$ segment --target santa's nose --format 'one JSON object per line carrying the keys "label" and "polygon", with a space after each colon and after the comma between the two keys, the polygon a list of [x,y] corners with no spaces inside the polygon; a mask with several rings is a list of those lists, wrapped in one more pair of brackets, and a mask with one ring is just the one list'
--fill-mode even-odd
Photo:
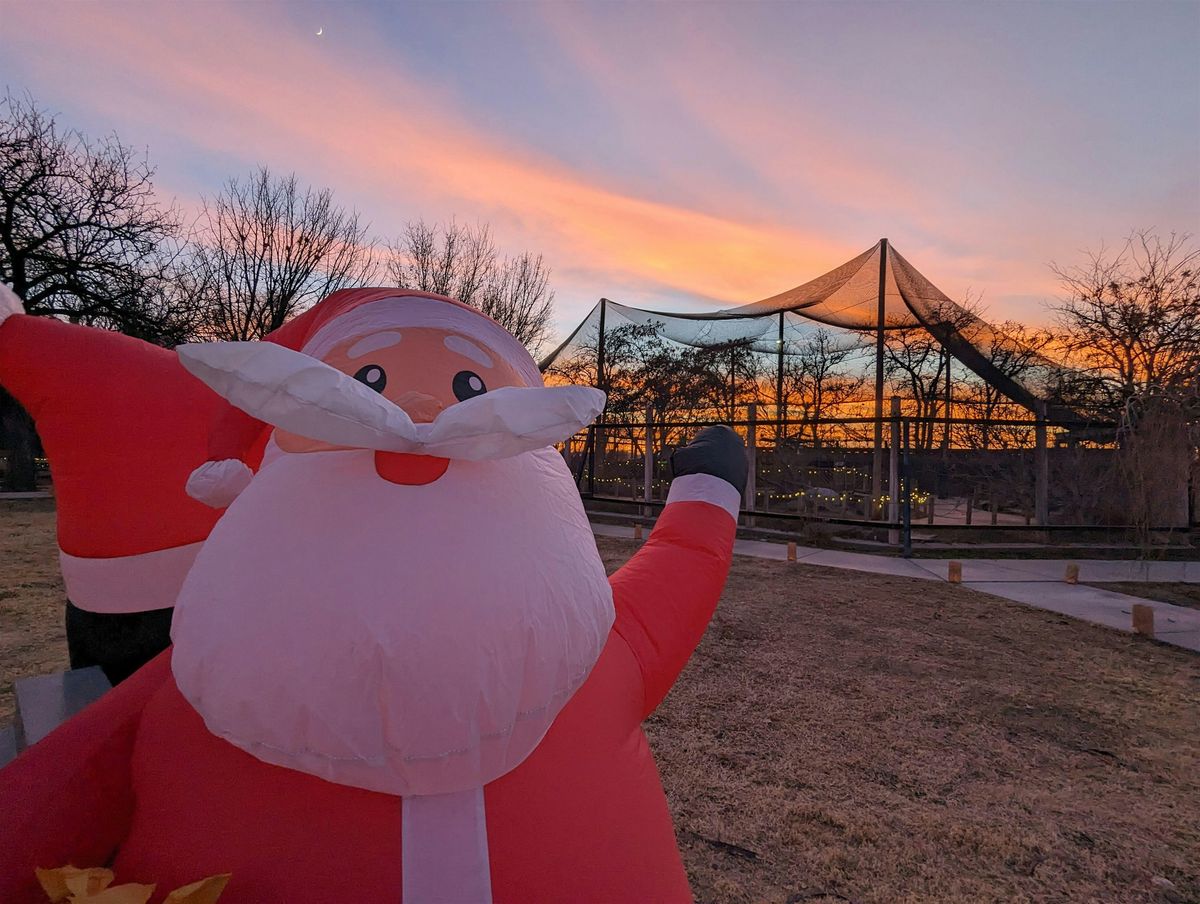
{"label": "santa's nose", "polygon": [[433,396],[415,391],[407,391],[393,401],[394,403],[405,411],[414,423],[431,423],[445,407],[442,401]]}

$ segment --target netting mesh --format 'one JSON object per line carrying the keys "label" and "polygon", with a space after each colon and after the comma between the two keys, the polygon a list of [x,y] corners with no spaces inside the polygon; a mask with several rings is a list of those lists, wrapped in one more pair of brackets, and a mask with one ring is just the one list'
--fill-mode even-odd
{"label": "netting mesh", "polygon": [[[1029,348],[951,300],[894,250],[889,253],[889,268],[895,276],[905,306],[927,331],[955,358],[1013,402],[1033,411],[1039,400],[1048,400],[1062,381],[1066,368]],[[1072,414],[1060,406],[1051,406],[1051,416],[1069,420]],[[1020,374],[1009,373],[999,362],[1020,362]]]}
{"label": "netting mesh", "polygon": [[[975,397],[994,407],[997,398],[1033,412],[1060,387],[1067,370],[948,297],[883,240],[850,261],[813,280],[761,301],[714,313],[693,314],[645,310],[607,301],[597,306],[559,347],[542,362],[542,370],[578,379],[599,366],[601,331],[607,341],[634,335],[653,342],[717,353],[723,350],[751,352],[778,360],[773,369],[769,360],[758,361],[758,376],[769,382],[774,371],[781,391],[775,402],[788,405],[783,389],[784,375],[816,365],[849,378],[855,371],[862,375],[863,393],[856,399],[841,399],[847,403],[870,401],[878,332],[884,333],[892,392],[908,383],[916,396],[931,394],[919,370],[937,365],[932,385],[941,379],[948,414],[951,383],[951,358],[967,367],[976,384],[968,393],[959,393],[960,405]],[[740,366],[751,379],[753,369],[732,358],[727,362],[728,377],[734,381]],[[1050,403],[1048,413],[1054,419],[1071,420],[1070,410]],[[884,260],[882,319],[880,311],[880,261]],[[954,381],[970,376],[959,372]],[[803,365],[786,359],[804,359]]]}
{"label": "netting mesh", "polygon": [[[832,271],[807,283],[764,300],[739,307],[723,313],[741,316],[768,316],[783,311],[793,311],[812,321],[845,329],[877,329],[879,325],[879,290],[882,242]],[[898,329],[915,326],[917,322],[901,294],[893,269],[893,253],[889,253],[889,261],[884,273],[884,329]]]}

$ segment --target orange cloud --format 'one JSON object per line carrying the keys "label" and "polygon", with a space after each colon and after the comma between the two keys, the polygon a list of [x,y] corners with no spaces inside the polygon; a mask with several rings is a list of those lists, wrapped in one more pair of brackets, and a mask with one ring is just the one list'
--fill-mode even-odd
{"label": "orange cloud", "polygon": [[[335,57],[314,41],[286,28],[272,28],[238,10],[206,6],[202,28],[190,6],[184,14],[139,6],[76,6],[51,35],[56,59],[79,59],[96,75],[70,87],[117,118],[161,116],[163,108],[178,111],[169,126],[183,140],[205,149],[285,169],[303,159],[306,179],[317,173],[341,195],[373,199],[365,208],[381,226],[380,210],[389,211],[392,230],[411,215],[450,210],[513,222],[523,244],[543,251],[557,268],[612,272],[619,281],[639,279],[705,297],[742,300],[778,292],[781,279],[799,282],[856,250],[816,236],[637,197],[583,176],[529,148],[508,146],[477,130],[454,113],[451,100],[404,74],[398,61]],[[11,6],[15,29],[31,36],[38,31],[35,12]],[[62,75],[59,62],[45,56],[38,65],[49,79]],[[607,287],[595,285],[596,297]]]}
{"label": "orange cloud", "polygon": [[[846,240],[772,219],[731,184],[697,184],[694,204],[674,203],[632,192],[617,179],[589,176],[529,145],[503,140],[470,122],[453,95],[406,71],[404,62],[368,39],[335,44],[282,21],[278,8],[242,5],[12,4],[5,9],[10,54],[38,76],[34,93],[48,85],[93,109],[95,117],[124,133],[134,126],[161,132],[179,155],[203,156],[237,175],[257,163],[299,172],[303,180],[333,187],[342,203],[354,203],[385,237],[395,234],[411,216],[489,220],[502,246],[542,251],[557,273],[561,299],[578,305],[623,287],[646,302],[655,291],[692,295],[722,305],[766,297],[808,280],[850,258],[879,237],[873,230],[903,210],[917,224],[948,217],[915,187],[856,151],[854,137],[810,115],[800,125],[784,121],[778,111],[796,114],[759,74],[726,91],[696,79],[690,62],[707,54],[714,70],[735,66],[735,59],[712,57],[713,49],[685,44],[664,53],[657,66],[677,102],[783,191],[806,192],[828,204],[840,203],[871,232]],[[893,233],[900,251],[950,294],[995,286],[996,256],[949,254],[927,241],[908,243]],[[549,7],[552,32],[599,83],[630,91],[629,74],[616,71],[588,36],[562,24]],[[1003,292],[1038,291],[1047,284],[1041,261],[1007,261]],[[168,161],[156,140],[153,155],[169,183],[180,162]],[[762,104],[738,102],[747,85],[762,94]]]}

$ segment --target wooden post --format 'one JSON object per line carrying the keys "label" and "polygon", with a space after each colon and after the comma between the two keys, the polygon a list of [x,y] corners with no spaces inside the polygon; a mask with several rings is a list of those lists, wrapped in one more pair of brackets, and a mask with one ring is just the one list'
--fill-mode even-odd
{"label": "wooden post", "polygon": [[966,501],[965,525],[970,526],[973,520],[973,510],[975,502],[975,494],[973,489],[967,494]]}
{"label": "wooden post", "polygon": [[990,523],[994,526],[998,524],[998,509],[996,496],[994,490],[990,494]]}
{"label": "wooden post", "polygon": [[890,412],[891,416],[890,431],[888,499],[887,519],[892,526],[888,533],[888,543],[896,546],[900,541],[898,525],[900,513],[900,494],[899,471],[900,445],[900,397],[893,395],[890,401]]}
{"label": "wooden post", "polygon": [[1143,603],[1135,603],[1132,607],[1132,627],[1134,633],[1149,637],[1154,637],[1154,607]]}
{"label": "wooden post", "polygon": [[948,564],[948,581],[951,583],[961,583],[962,579],[962,563],[958,561],[950,561]]}
{"label": "wooden post", "polygon": [[[756,481],[757,413],[757,405],[751,402],[747,407],[747,460],[748,466],[747,481],[743,501],[744,507],[749,510],[754,510],[757,496]],[[753,515],[747,517],[747,525],[753,527],[755,522]]]}
{"label": "wooden post", "polygon": [[1048,504],[1048,462],[1046,414],[1047,410],[1046,401],[1039,400],[1036,405],[1035,448],[1035,519],[1038,526],[1043,527],[1049,523]]}
{"label": "wooden post", "polygon": [[634,533],[634,541],[641,541],[643,538],[643,526],[639,521],[633,525]]}
{"label": "wooden post", "polygon": [[796,543],[790,541],[787,545],[787,562],[795,562],[797,559],[797,547]]}
{"label": "wooden post", "polygon": [[648,405],[645,410],[646,421],[645,426],[645,447],[643,485],[643,500],[645,504],[642,513],[644,517],[649,517],[651,513],[652,491],[653,486],[654,456],[653,446],[654,432],[652,423],[653,409]]}
{"label": "wooden post", "polygon": [[587,475],[587,491],[589,495],[594,496],[595,492],[595,467],[596,445],[596,434],[597,428],[595,422],[588,427],[587,442],[584,453],[586,461]]}
{"label": "wooden post", "polygon": [[1076,563],[1070,563],[1066,566],[1065,575],[1065,582],[1069,584],[1077,584],[1079,577],[1079,565]]}

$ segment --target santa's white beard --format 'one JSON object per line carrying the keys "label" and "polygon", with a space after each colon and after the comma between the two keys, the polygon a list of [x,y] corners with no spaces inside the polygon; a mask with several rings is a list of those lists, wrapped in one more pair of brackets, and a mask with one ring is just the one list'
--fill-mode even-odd
{"label": "santa's white beard", "polygon": [[451,463],[444,477],[423,486],[394,485],[376,475],[372,451],[274,454],[214,528],[181,590],[174,618],[173,670],[180,689],[214,733],[261,759],[345,784],[400,795],[446,793],[483,785],[515,767],[531,752],[597,660],[613,621],[611,591],[570,472],[551,448],[496,461]]}

